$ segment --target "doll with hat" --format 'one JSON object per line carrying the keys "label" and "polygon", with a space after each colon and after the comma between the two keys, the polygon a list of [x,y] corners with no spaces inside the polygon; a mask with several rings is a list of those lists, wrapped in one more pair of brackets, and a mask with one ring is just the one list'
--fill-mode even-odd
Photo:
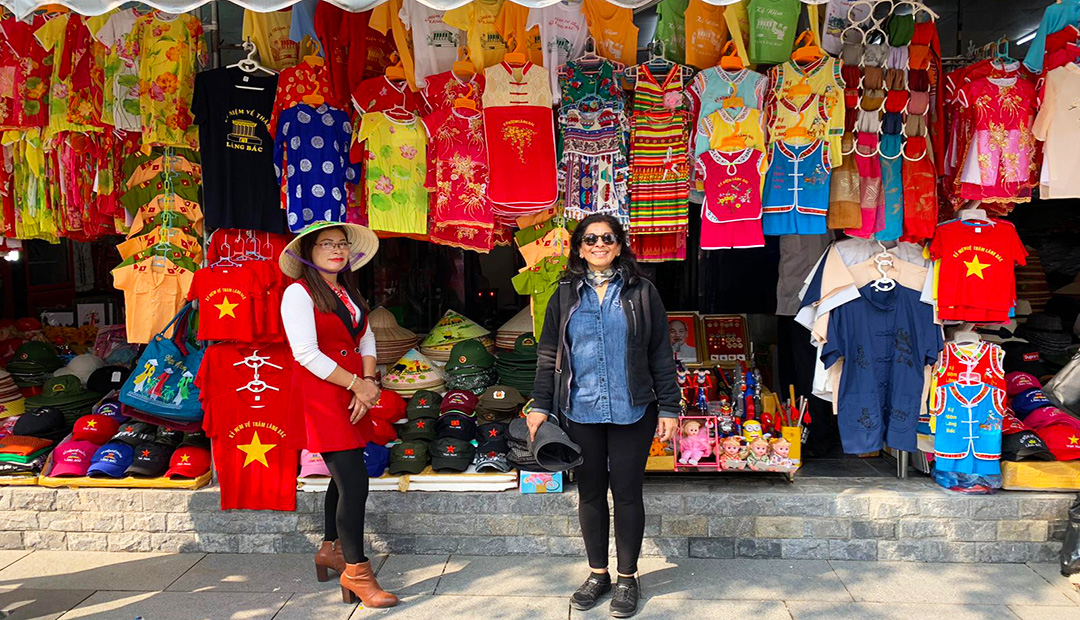
{"label": "doll with hat", "polygon": [[679,462],[683,464],[697,465],[699,461],[710,456],[712,452],[712,447],[707,426],[702,420],[690,419],[682,422],[681,434],[679,441]]}

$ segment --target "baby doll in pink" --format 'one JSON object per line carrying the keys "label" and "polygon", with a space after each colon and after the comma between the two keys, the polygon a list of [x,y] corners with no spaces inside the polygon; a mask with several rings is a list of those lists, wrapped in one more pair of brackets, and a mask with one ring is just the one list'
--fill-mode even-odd
{"label": "baby doll in pink", "polygon": [[684,464],[697,465],[701,459],[708,457],[712,454],[712,448],[708,430],[703,423],[697,420],[687,420],[683,424],[679,441],[680,458],[679,462]]}

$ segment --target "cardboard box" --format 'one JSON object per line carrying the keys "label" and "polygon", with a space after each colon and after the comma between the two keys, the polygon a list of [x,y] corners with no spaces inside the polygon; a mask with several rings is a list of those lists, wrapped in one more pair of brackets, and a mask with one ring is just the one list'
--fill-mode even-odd
{"label": "cardboard box", "polygon": [[526,471],[522,470],[519,477],[520,481],[520,491],[524,494],[547,493],[561,493],[563,490],[563,473],[535,472]]}

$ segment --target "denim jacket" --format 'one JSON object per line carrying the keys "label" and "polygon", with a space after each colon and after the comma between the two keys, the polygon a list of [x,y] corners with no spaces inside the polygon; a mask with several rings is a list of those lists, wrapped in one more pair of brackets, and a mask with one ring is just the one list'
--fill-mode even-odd
{"label": "denim jacket", "polygon": [[580,423],[601,423],[632,424],[643,416],[647,407],[644,403],[636,405],[632,402],[627,373],[627,321],[620,296],[623,278],[618,273],[609,285],[602,301],[591,285],[587,284],[581,290],[581,303],[571,314],[567,326],[570,366],[575,369],[570,382],[570,406],[564,413],[570,420]]}

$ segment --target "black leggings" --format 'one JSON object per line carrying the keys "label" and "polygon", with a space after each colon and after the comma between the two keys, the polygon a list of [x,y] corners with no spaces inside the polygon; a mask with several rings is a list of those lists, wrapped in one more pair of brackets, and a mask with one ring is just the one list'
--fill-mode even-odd
{"label": "black leggings", "polygon": [[369,482],[365,465],[363,449],[356,449],[322,453],[322,457],[330,472],[332,478],[325,497],[325,540],[340,540],[345,561],[350,564],[367,562],[368,558],[364,553],[364,523],[369,486]]}
{"label": "black leggings", "polygon": [[631,575],[637,572],[637,563],[644,535],[645,517],[643,498],[644,471],[653,437],[657,428],[658,414],[654,403],[640,420],[627,426],[607,423],[581,424],[569,421],[568,433],[571,439],[581,447],[583,463],[575,469],[579,498],[579,520],[590,566],[594,569],[606,569],[608,564],[609,526],[609,507],[607,501],[607,493],[610,486],[614,504],[614,529],[618,574]]}

